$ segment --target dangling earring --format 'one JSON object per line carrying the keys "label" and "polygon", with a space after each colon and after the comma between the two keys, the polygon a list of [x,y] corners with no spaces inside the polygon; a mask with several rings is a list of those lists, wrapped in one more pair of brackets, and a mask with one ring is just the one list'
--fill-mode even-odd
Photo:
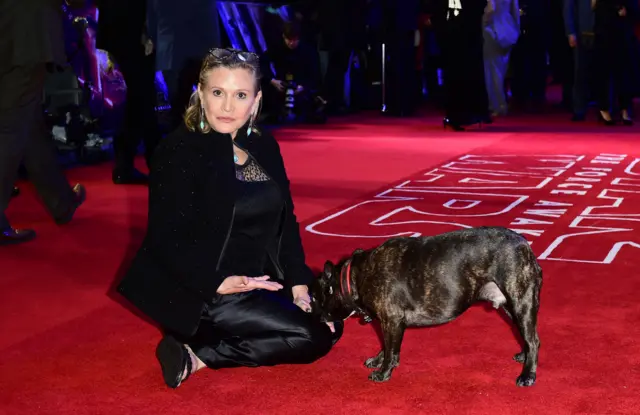
{"label": "dangling earring", "polygon": [[200,118],[201,118],[200,123],[200,127],[201,131],[203,131],[205,127],[205,123],[204,120],[205,116],[204,115],[204,111],[203,107],[201,107],[201,111]]}
{"label": "dangling earring", "polygon": [[251,135],[251,134],[253,130],[253,126],[255,117],[256,116],[252,115],[250,120],[249,125],[247,132],[247,136]]}

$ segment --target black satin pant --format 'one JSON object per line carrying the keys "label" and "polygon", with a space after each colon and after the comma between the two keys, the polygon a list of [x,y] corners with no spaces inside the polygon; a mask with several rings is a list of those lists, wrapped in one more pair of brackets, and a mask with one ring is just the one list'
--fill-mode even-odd
{"label": "black satin pant", "polygon": [[270,366],[281,364],[304,364],[313,362],[327,354],[336,340],[328,326],[312,315],[303,311],[283,295],[268,291],[256,290],[251,292],[228,295],[220,295],[205,309],[196,334],[186,342],[200,360],[210,368],[217,369],[243,366],[247,367]]}

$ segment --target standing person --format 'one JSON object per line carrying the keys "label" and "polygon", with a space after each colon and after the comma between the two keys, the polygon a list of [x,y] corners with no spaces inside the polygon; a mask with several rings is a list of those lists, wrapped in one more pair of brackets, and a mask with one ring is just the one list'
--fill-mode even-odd
{"label": "standing person", "polygon": [[156,95],[154,57],[152,53],[153,45],[147,34],[146,27],[147,0],[126,1],[114,0],[96,0],[99,11],[97,38],[97,48],[105,50],[114,57],[123,75],[127,88],[123,125],[114,138],[115,165],[112,176],[114,184],[147,184],[147,177],[133,166],[139,143],[144,139],[145,157],[148,165],[155,148],[160,140],[160,132],[155,111],[155,99]]}
{"label": "standing person", "polygon": [[178,387],[188,376],[205,367],[213,369],[311,363],[328,353],[341,334],[342,324],[324,324],[312,313],[308,286],[314,277],[306,263],[286,170],[277,141],[269,133],[259,131],[256,125],[262,94],[260,90],[260,64],[256,54],[229,49],[214,49],[204,58],[198,84],[184,117],[184,124],[165,138],[158,148],[153,160],[150,176],[149,217],[145,239],[125,277],[118,287],[120,293],[164,329],[164,336],[155,349],[166,385],[172,388]]}
{"label": "standing person", "polygon": [[511,59],[513,67],[512,97],[517,107],[528,107],[537,112],[543,109],[546,99],[546,94],[548,74],[547,62],[548,40],[551,35],[549,24],[549,0],[519,0],[520,14],[520,27],[521,33],[511,55]]}
{"label": "standing person", "polygon": [[406,0],[402,2],[388,0],[384,2],[385,24],[386,28],[384,34],[389,60],[387,64],[388,72],[386,89],[387,103],[387,113],[392,115],[403,116],[409,115],[415,111],[421,87],[417,81],[415,39],[419,21],[420,2],[416,0]]}
{"label": "standing person", "polygon": [[351,23],[348,19],[349,15],[348,9],[353,0],[325,0],[318,2],[318,18],[320,34],[319,50],[327,53],[327,67],[323,83],[323,96],[327,101],[327,113],[334,115],[344,114],[348,110],[344,99],[345,83],[345,74],[348,70],[350,55],[354,45],[354,39],[350,34],[350,27]]}
{"label": "standing person", "polygon": [[635,53],[634,30],[634,25],[638,12],[638,5],[636,0],[591,0],[595,15],[595,38],[594,51],[597,68],[597,91],[599,111],[599,120],[606,125],[613,125],[617,122],[611,116],[612,103],[610,97],[613,89],[613,95],[618,101],[620,114],[623,124],[629,126],[633,124],[630,114],[633,97],[633,58]]}
{"label": "standing person", "polygon": [[516,43],[520,35],[520,14],[518,0],[488,0],[483,20],[484,30],[484,47],[483,52],[484,56],[485,76],[487,91],[489,99],[489,107],[493,116],[506,114],[508,110],[505,89],[505,80],[511,49]]}
{"label": "standing person", "polygon": [[0,43],[0,245],[20,243],[33,239],[36,231],[25,229],[14,229],[4,213],[14,192],[14,184],[18,176],[19,165],[23,162],[30,179],[49,212],[58,224],[65,224],[72,220],[76,210],[84,201],[86,194],[84,187],[78,183],[72,188],[68,182],[58,162],[53,140],[46,132],[42,102],[47,66],[66,65],[62,19],[62,3],[48,0],[4,0],[0,8],[0,26],[2,30]]}
{"label": "standing person", "polygon": [[488,100],[484,74],[482,22],[486,1],[470,0],[439,0],[438,6],[432,22],[437,33],[442,55],[444,80],[445,108],[446,113],[442,126],[451,128],[456,131],[464,131],[464,126],[480,122],[491,122],[488,109]]}
{"label": "standing person", "polygon": [[573,51],[574,62],[573,95],[572,103],[573,111],[572,121],[580,122],[586,120],[586,114],[589,102],[592,97],[593,85],[591,72],[593,72],[593,57],[595,36],[594,29],[594,14],[591,5],[591,0],[564,0],[564,15],[565,28],[569,45]]}
{"label": "standing person", "polygon": [[162,72],[167,87],[171,109],[171,119],[169,129],[173,130],[181,124],[183,114],[189,103],[189,99],[198,80],[198,75],[202,58],[211,47],[221,47],[220,21],[217,1],[203,0],[149,0],[147,15],[149,37],[155,46],[155,56],[156,70]]}

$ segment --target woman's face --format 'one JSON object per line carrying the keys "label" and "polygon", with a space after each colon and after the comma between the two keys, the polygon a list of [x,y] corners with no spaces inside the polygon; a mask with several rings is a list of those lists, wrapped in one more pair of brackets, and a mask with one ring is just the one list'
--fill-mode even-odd
{"label": "woman's face", "polygon": [[198,90],[208,124],[216,131],[222,133],[229,133],[235,138],[236,131],[243,126],[251,116],[257,113],[261,97],[261,92],[256,93],[256,81],[254,76],[249,70],[241,69],[216,68],[208,73],[205,85],[199,85]]}

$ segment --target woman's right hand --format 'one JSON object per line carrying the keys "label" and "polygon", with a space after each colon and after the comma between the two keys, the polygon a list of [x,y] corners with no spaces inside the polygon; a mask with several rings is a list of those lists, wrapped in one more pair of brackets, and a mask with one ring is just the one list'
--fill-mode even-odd
{"label": "woman's right hand", "polygon": [[229,276],[224,280],[217,290],[217,293],[223,295],[232,294],[250,291],[257,289],[263,289],[271,291],[277,291],[283,288],[281,284],[272,281],[268,281],[269,276],[254,277],[240,276]]}

